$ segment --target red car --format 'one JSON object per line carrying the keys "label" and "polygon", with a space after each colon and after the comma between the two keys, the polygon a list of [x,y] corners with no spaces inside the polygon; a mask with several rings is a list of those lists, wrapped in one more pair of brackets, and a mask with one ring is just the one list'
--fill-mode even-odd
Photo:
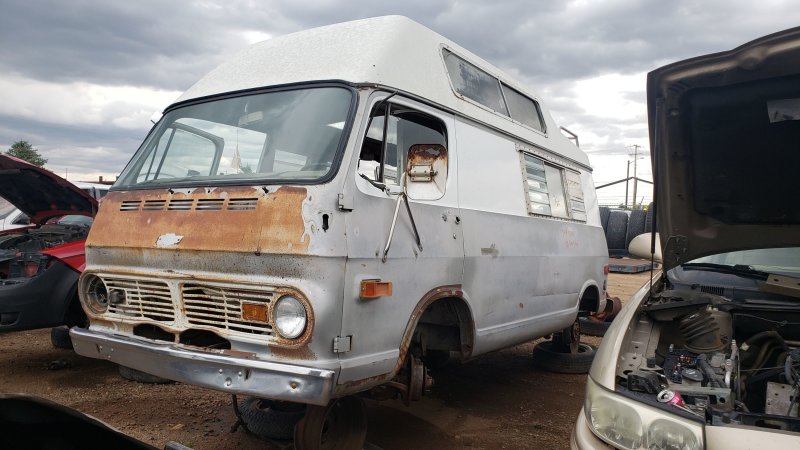
{"label": "red car", "polygon": [[[0,155],[0,195],[30,217],[31,226],[0,232],[0,332],[33,329],[64,325],[71,326],[84,324],[85,316],[79,304],[76,288],[79,276],[85,265],[84,243],[98,205],[97,200],[79,188],[49,171],[12,157]],[[55,329],[53,335],[54,345],[68,346],[68,333]]]}

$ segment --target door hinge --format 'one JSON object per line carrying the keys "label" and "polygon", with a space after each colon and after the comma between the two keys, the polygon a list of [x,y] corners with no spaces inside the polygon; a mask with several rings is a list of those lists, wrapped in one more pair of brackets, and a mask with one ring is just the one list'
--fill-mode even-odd
{"label": "door hinge", "polygon": [[338,209],[341,211],[348,212],[353,210],[353,203],[352,196],[346,193],[338,193]]}
{"label": "door hinge", "polygon": [[351,351],[351,347],[352,335],[342,337],[338,336],[333,339],[333,349],[334,353],[343,353]]}

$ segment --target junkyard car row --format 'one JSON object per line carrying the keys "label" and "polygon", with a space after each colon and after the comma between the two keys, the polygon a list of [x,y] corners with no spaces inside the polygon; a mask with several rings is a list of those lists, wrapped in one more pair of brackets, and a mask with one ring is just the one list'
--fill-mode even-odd
{"label": "junkyard car row", "polygon": [[[418,400],[432,383],[431,368],[550,335],[554,339],[537,350],[574,355],[595,350],[578,342],[578,317],[605,309],[608,254],[587,156],[559,130],[540,97],[467,50],[404,17],[384,17],[329,26],[273,39],[249,48],[209,73],[166,109],[100,206],[76,188],[57,198],[48,187],[49,213],[27,212],[40,228],[3,238],[20,255],[22,245],[38,245],[36,257],[9,258],[7,284],[29,286],[54,274],[67,296],[77,291],[88,322],[70,331],[75,351],[168,379],[253,398],[266,417],[298,413],[287,428],[296,448],[362,448],[366,431],[364,398]],[[674,64],[650,73],[648,88],[656,193],[655,228],[661,235],[664,270],[632,298],[607,332],[590,372],[585,403],[571,439],[573,448],[676,449],[729,448],[770,438],[777,448],[800,447],[800,312],[796,307],[800,291],[800,214],[793,201],[800,192],[790,173],[800,166],[800,31],[789,31],[726,53]],[[0,175],[22,174],[43,184],[42,173],[6,157]],[[67,312],[51,308],[52,318],[38,318],[40,327],[64,323]],[[73,247],[40,249],[71,240]],[[54,273],[62,265],[71,267],[69,275]]]}

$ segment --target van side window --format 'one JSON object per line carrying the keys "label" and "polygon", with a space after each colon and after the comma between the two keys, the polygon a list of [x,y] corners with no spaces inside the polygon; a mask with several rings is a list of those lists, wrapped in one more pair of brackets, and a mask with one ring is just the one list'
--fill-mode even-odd
{"label": "van side window", "polygon": [[536,102],[501,82],[510,113],[510,117],[536,130],[545,132],[544,122],[541,116],[540,108]]}
{"label": "van side window", "polygon": [[358,172],[372,180],[388,184],[399,185],[402,174],[405,168],[409,148],[416,144],[438,144],[447,147],[446,128],[444,123],[433,117],[409,108],[389,103],[383,103],[375,108],[371,115],[368,130],[363,142],[359,160]]}
{"label": "van side window", "polygon": [[521,151],[521,160],[526,178],[524,184],[527,197],[528,213],[535,215],[550,216],[586,222],[586,215],[583,194],[580,179],[580,173],[566,168],[561,167]]}
{"label": "van side window", "polygon": [[546,131],[540,107],[538,103],[487,72],[470,63],[446,49],[442,49],[442,53],[452,87],[456,94],[469,99],[540,132]]}

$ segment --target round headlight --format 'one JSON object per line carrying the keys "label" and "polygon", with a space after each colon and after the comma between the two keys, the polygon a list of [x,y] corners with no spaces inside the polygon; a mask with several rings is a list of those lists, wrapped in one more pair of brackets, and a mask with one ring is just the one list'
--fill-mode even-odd
{"label": "round headlight", "polygon": [[288,295],[280,298],[276,303],[274,307],[274,326],[283,338],[293,339],[302,335],[305,330],[307,322],[306,311],[304,305],[296,298]]}
{"label": "round headlight", "polygon": [[106,312],[108,308],[108,292],[104,282],[100,277],[90,274],[88,274],[82,279],[84,304],[89,311],[96,314],[102,314]]}

